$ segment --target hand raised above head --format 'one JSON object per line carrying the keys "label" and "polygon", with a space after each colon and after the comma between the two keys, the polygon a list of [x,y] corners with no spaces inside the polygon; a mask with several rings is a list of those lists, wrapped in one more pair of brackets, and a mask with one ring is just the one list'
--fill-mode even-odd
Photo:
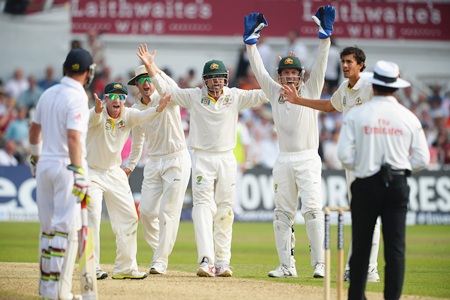
{"label": "hand raised above head", "polygon": [[137,55],[142,61],[145,65],[150,65],[154,63],[154,59],[156,54],[156,49],[155,51],[154,49],[152,53],[149,53],[147,44],[141,44],[140,46],[139,44]]}
{"label": "hand raised above head", "polygon": [[266,27],[268,26],[268,23],[263,14],[255,12],[254,12],[249,15],[244,16],[244,33],[243,37],[244,39],[244,43],[251,45],[257,43],[260,36],[260,32]]}

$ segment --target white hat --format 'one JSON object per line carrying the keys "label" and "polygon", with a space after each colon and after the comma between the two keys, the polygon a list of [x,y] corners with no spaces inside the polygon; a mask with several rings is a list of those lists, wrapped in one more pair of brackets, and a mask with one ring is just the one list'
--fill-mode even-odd
{"label": "white hat", "polygon": [[398,77],[400,73],[398,65],[396,63],[384,61],[378,61],[374,67],[374,72],[365,72],[360,74],[360,77],[364,80],[370,83],[382,86],[393,88],[404,88],[410,86],[409,82]]}
{"label": "white hat", "polygon": [[146,75],[148,76],[148,73],[146,69],[145,65],[141,65],[135,69],[135,76],[129,80],[127,84],[130,85],[135,85],[135,81],[139,76]]}

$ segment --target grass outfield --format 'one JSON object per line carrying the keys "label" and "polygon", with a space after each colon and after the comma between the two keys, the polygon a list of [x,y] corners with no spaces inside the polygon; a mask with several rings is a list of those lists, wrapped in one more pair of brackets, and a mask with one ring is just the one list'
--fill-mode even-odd
{"label": "grass outfield", "polygon": [[[270,279],[267,275],[268,271],[277,267],[278,262],[273,233],[272,223],[235,223],[234,228],[232,248],[233,277],[275,281],[314,286],[323,286],[323,281],[312,277],[313,269],[310,264],[307,240],[304,225],[295,225],[296,235],[296,254],[298,278],[284,279]],[[407,249],[405,281],[403,294],[445,298],[450,299],[450,226],[407,226]],[[39,223],[17,222],[0,222],[0,262],[37,262]],[[194,273],[198,266],[193,226],[192,222],[181,222],[177,241],[170,257],[169,269]],[[102,263],[113,264],[115,255],[115,239],[108,222],[103,222],[101,236],[102,242],[101,247]],[[139,226],[138,241],[138,261],[141,271],[148,271],[152,253],[151,248],[144,242],[141,226]],[[337,264],[336,257],[336,227],[332,225],[332,274],[335,273]],[[383,243],[381,244],[379,259],[379,271],[382,282],[384,277]],[[366,291],[382,292],[384,283],[369,283]],[[345,225],[345,246],[347,254],[350,238],[350,227]],[[348,290],[348,283],[344,286]],[[332,281],[333,288],[336,282]]]}

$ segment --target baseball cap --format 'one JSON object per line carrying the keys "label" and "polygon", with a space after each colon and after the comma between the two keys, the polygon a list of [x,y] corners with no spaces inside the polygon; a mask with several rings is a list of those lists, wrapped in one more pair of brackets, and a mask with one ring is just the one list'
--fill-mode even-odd
{"label": "baseball cap", "polygon": [[281,59],[278,66],[278,72],[279,72],[283,69],[298,69],[299,71],[303,71],[304,68],[303,67],[298,57],[294,56],[286,56]]}
{"label": "baseball cap", "polygon": [[393,88],[404,88],[410,86],[409,82],[400,78],[399,75],[400,74],[398,65],[396,63],[379,60],[374,67],[374,72],[368,72],[360,73],[360,77],[364,80],[370,83],[377,85]]}
{"label": "baseball cap", "polygon": [[146,69],[145,65],[141,65],[135,69],[135,76],[130,79],[127,84],[130,85],[135,85],[135,81],[138,77],[143,76],[148,76],[148,73]]}
{"label": "baseball cap", "polygon": [[90,53],[86,50],[82,48],[75,48],[77,49],[73,49],[69,52],[63,65],[65,69],[69,72],[74,72],[74,73],[87,71],[93,63],[93,59]]}
{"label": "baseball cap", "polygon": [[120,83],[118,82],[113,82],[106,85],[104,90],[104,94],[107,94],[116,92],[120,91],[126,94],[128,94],[128,91],[126,87]]}
{"label": "baseball cap", "polygon": [[228,74],[228,72],[223,62],[219,60],[213,60],[206,62],[203,69],[203,75],[207,75],[224,74]]}

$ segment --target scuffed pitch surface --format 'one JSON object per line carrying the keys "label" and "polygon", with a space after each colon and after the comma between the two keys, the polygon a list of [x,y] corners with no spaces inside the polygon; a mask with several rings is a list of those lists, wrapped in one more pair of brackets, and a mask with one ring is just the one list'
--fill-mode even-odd
{"label": "scuffed pitch surface", "polygon": [[[114,300],[131,299],[211,299],[215,298],[228,299],[294,299],[323,299],[323,288],[306,286],[300,284],[293,284],[276,282],[276,278],[272,281],[232,278],[199,278],[194,272],[190,273],[173,271],[169,269],[166,275],[151,275],[143,280],[111,280],[112,265],[102,265],[104,271],[108,272],[109,277],[98,282],[99,299],[110,299]],[[0,263],[0,299],[39,299],[38,290],[38,280],[39,268],[38,264],[28,263]],[[73,283],[75,294],[79,289],[78,266],[76,266]],[[378,293],[367,293],[368,299],[383,299],[382,295]],[[416,296],[403,296],[402,299],[409,300],[419,300],[432,299]],[[332,299],[336,299],[336,292],[332,289]],[[148,271],[142,267],[139,271]],[[345,292],[345,300],[347,296]]]}

